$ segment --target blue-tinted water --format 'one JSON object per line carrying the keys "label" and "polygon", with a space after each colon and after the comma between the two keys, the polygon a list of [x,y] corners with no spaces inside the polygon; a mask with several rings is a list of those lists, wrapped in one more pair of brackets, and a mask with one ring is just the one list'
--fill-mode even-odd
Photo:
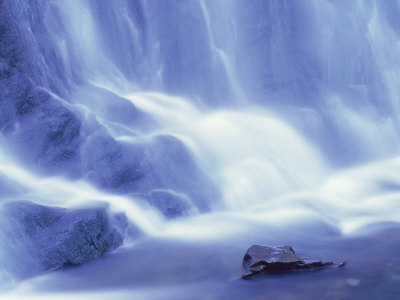
{"label": "blue-tinted water", "polygon": [[[0,221],[0,285],[10,299],[19,297],[157,299],[395,299],[400,293],[396,289],[399,271],[396,258],[400,187],[399,167],[400,23],[400,1],[339,1],[209,0],[123,0],[107,1],[85,0],[2,0],[0,4],[0,153],[1,203],[23,199],[46,205],[68,207],[100,201],[109,203],[112,210],[125,212],[132,228],[121,248],[101,259],[79,267],[43,275],[33,249],[21,244],[19,230],[3,212]],[[291,245],[301,253],[326,260],[345,260],[349,263],[342,269],[261,278],[247,282],[240,280],[242,255],[251,244]]]}

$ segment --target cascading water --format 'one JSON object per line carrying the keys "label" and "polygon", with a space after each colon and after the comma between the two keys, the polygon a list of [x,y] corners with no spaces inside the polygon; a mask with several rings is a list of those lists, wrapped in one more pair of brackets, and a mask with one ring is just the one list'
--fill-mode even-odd
{"label": "cascading water", "polygon": [[[30,252],[30,245],[21,245],[20,232],[3,210],[0,222],[0,287],[9,293],[4,297],[90,297],[157,299],[163,297],[179,299],[198,292],[199,299],[234,297],[241,299],[259,297],[255,287],[232,284],[228,279],[235,278],[243,250],[252,243],[296,244],[300,249],[341,258],[347,248],[354,252],[359,248],[346,241],[364,228],[378,228],[378,224],[399,221],[400,178],[398,174],[400,82],[400,1],[340,1],[210,0],[110,0],[0,0],[0,146],[1,204],[23,199],[40,204],[70,208],[99,201],[108,203],[111,210],[125,213],[131,228],[122,247],[105,258],[87,265],[37,277],[40,263]],[[340,281],[336,272],[332,277],[321,277],[321,287],[334,278],[338,284],[323,297],[376,297],[369,292],[354,294],[344,288],[360,281]],[[295,283],[293,278],[277,284],[268,297],[292,296],[276,289]],[[344,276],[360,276],[357,267]],[[99,274],[117,274],[115,281]],[[99,287],[106,290],[102,296],[96,291]]]}

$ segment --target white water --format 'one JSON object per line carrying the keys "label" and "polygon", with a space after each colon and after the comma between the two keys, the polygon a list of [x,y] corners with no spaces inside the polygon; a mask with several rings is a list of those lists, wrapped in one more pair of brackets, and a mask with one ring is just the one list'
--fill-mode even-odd
{"label": "white water", "polygon": [[[225,237],[236,232],[243,222],[275,224],[289,227],[291,222],[297,223],[310,218],[328,223],[345,234],[351,233],[363,226],[377,222],[399,221],[397,199],[399,195],[400,177],[396,172],[400,162],[398,158],[381,161],[335,172],[325,161],[316,148],[290,126],[286,124],[273,112],[257,107],[235,110],[211,110],[194,106],[184,99],[157,93],[136,93],[123,96],[161,122],[159,128],[140,137],[114,134],[115,139],[131,142],[158,134],[170,134],[182,140],[195,156],[198,163],[220,188],[223,196],[223,203],[215,207],[216,212],[207,215],[166,222],[162,216],[139,199],[135,202],[131,198],[105,193],[81,180],[71,182],[60,177],[42,178],[21,167],[9,157],[3,155],[0,161],[0,172],[29,192],[21,196],[42,204],[62,206],[75,206],[88,201],[104,201],[110,203],[114,209],[124,211],[133,223],[148,235],[167,236],[178,238],[205,239]],[[220,227],[219,231],[214,230],[216,226]]]}
{"label": "white water", "polygon": [[[146,145],[162,135],[170,135],[182,142],[194,159],[199,170],[206,175],[221,194],[221,199],[207,199],[211,204],[207,213],[200,214],[195,206],[186,217],[169,220],[148,204],[139,193],[133,196],[104,191],[87,181],[87,173],[74,180],[63,177],[39,175],[30,166],[19,161],[7,147],[7,135],[1,143],[0,170],[17,190],[1,200],[27,199],[41,204],[70,207],[93,201],[107,201],[113,210],[125,212],[130,221],[151,239],[195,243],[224,241],[228,244],[252,233],[278,235],[292,229],[292,241],[298,241],[299,232],[307,231],[310,236],[324,236],[322,226],[348,237],[369,225],[400,221],[399,128],[399,41],[398,2],[356,1],[351,3],[326,1],[300,1],[293,3],[274,1],[174,1],[115,1],[111,3],[72,0],[68,1],[43,1],[35,12],[43,23],[42,31],[37,32],[29,3],[8,1],[9,9],[24,22],[15,24],[31,51],[26,59],[35,66],[31,75],[33,82],[81,119],[89,136],[99,128],[121,145]],[[151,126],[131,124],[112,111],[111,94],[129,101],[155,121]],[[7,251],[0,251],[0,286],[19,285],[18,279],[8,272]],[[175,172],[168,175],[171,167],[163,163],[164,152],[150,152],[158,155],[154,160],[162,182],[174,182]],[[179,186],[146,186],[151,191],[161,190],[191,201],[189,192]],[[16,291],[30,293],[35,287],[35,279]],[[42,43],[54,52],[52,57],[40,47]],[[6,243],[8,235],[0,231],[0,243]],[[18,120],[14,124],[14,132],[19,132],[22,123]],[[128,240],[124,248],[132,247],[135,241]],[[183,167],[181,176],[188,176]]]}

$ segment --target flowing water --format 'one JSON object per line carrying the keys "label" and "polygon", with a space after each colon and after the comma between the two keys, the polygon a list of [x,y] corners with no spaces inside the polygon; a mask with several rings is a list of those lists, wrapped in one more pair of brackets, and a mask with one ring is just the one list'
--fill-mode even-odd
{"label": "flowing water", "polygon": [[[127,237],[121,248],[101,259],[82,266],[37,276],[26,271],[27,251],[22,251],[13,228],[6,218],[0,221],[0,284],[6,299],[110,299],[343,299],[396,299],[399,295],[398,223],[400,219],[400,130],[400,1],[262,0],[33,0],[2,0],[1,13],[21,53],[18,67],[49,100],[26,117],[13,117],[2,127],[0,165],[2,184],[1,201],[24,199],[47,205],[69,207],[93,201],[106,201],[114,211],[123,211],[142,235]],[[301,253],[326,260],[347,260],[345,269],[267,278],[248,282],[240,281],[242,256],[251,244],[291,245]],[[41,136],[57,122],[59,111],[68,112],[68,122],[79,124],[79,139],[67,134],[69,129],[61,129],[63,142],[48,144]],[[185,204],[179,218],[172,218],[146,202],[155,192],[162,192]],[[140,181],[113,180],[126,166],[140,173]],[[60,160],[58,154],[64,148],[79,153],[71,159]],[[118,159],[108,161],[103,158],[116,151]]]}

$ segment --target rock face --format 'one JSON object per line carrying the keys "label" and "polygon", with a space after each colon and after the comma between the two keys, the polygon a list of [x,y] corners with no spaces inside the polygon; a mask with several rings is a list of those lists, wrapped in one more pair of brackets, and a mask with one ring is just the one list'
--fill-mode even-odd
{"label": "rock face", "polygon": [[25,247],[32,247],[32,250],[39,260],[44,270],[56,270],[65,266],[82,264],[98,258],[121,245],[123,240],[123,231],[126,226],[126,219],[120,215],[113,217],[109,216],[104,206],[69,210],[64,208],[43,206],[28,201],[8,202],[5,208],[8,216],[12,218],[20,228],[21,235],[19,239]]}
{"label": "rock face", "polygon": [[[190,199],[190,205],[201,212],[209,211],[214,203],[220,199],[219,191],[207,175],[200,170],[186,145],[174,136],[162,134],[152,135],[150,139],[148,133],[157,129],[161,125],[146,113],[137,108],[131,101],[88,82],[81,69],[85,65],[74,59],[65,59],[58,42],[61,35],[67,44],[72,43],[75,37],[68,34],[59,18],[56,7],[47,1],[0,0],[0,132],[2,139],[2,147],[22,166],[43,176],[61,176],[74,179],[81,178],[108,192],[138,195],[145,199],[155,200],[157,208],[168,217],[172,215],[186,215],[188,206],[185,199]],[[158,197],[148,196],[152,191],[161,189],[184,195],[182,197]],[[133,140],[124,140],[117,137],[130,136]]]}
{"label": "rock face", "polygon": [[300,270],[308,270],[317,269],[330,266],[335,266],[339,267],[344,265],[344,263],[327,262],[307,260],[300,258],[290,246],[272,247],[256,245],[252,245],[247,251],[243,259],[243,268],[245,269],[245,273],[241,278],[247,279],[251,278],[261,273],[276,273]]}

